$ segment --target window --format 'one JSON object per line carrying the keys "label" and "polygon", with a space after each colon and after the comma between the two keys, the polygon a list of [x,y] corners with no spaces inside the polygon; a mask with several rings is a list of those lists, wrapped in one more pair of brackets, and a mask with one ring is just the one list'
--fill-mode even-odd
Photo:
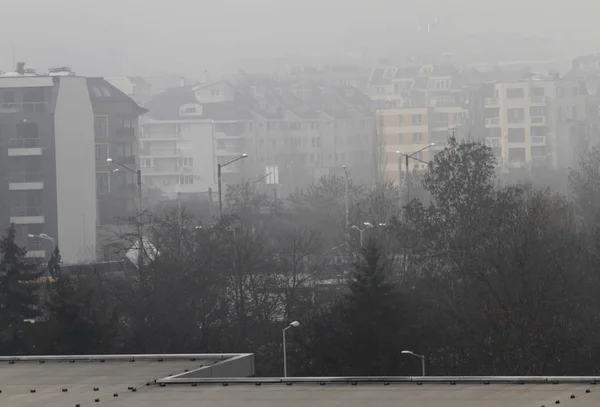
{"label": "window", "polygon": [[321,147],[321,137],[317,137],[316,140],[316,145],[317,147]]}
{"label": "window", "polygon": [[267,110],[268,109],[268,105],[267,100],[263,99],[261,99],[259,103],[260,104],[260,108],[263,110]]}
{"label": "window", "polygon": [[514,162],[525,163],[526,157],[526,149],[524,148],[509,148],[509,160],[510,162]]}
{"label": "window", "polygon": [[545,116],[545,108],[542,106],[533,106],[529,108],[530,116],[537,117],[541,116]]}
{"label": "window", "polygon": [[120,124],[122,128],[135,128],[137,124],[137,119],[127,118],[124,117],[120,119]]}
{"label": "window", "polygon": [[421,132],[417,132],[419,133],[413,133],[412,136],[412,143],[417,144],[422,142],[423,137]]}
{"label": "window", "polygon": [[545,96],[545,93],[544,88],[538,87],[532,87],[530,91],[530,95],[533,97],[541,97]]}
{"label": "window", "polygon": [[220,97],[221,95],[221,89],[219,88],[213,88],[212,90],[211,88],[211,93],[212,97]]}
{"label": "window", "polygon": [[534,157],[545,157],[547,154],[547,146],[532,146],[531,149],[531,156]]}
{"label": "window", "polygon": [[96,144],[95,146],[95,150],[96,164],[105,165],[106,161],[109,157],[109,149],[108,144]]}
{"label": "window", "polygon": [[413,114],[412,117],[412,124],[415,125],[420,125],[423,123],[422,118],[422,114]]}
{"label": "window", "polygon": [[23,89],[23,102],[26,103],[41,103],[45,102],[45,97],[44,88],[38,87],[40,88],[27,88]]}
{"label": "window", "polygon": [[182,175],[178,177],[177,183],[181,185],[189,185],[194,183],[194,176],[192,175]]}
{"label": "window", "polygon": [[524,123],[524,109],[522,108],[517,108],[515,109],[507,109],[508,121],[508,123]]}
{"label": "window", "polygon": [[38,127],[38,123],[32,123],[26,122],[28,123],[18,123],[16,126],[17,138],[39,138]]}
{"label": "window", "polygon": [[102,94],[103,97],[110,97],[111,95],[108,89],[106,88],[101,88],[100,90]]}
{"label": "window", "polygon": [[193,158],[191,157],[181,157],[183,158],[179,158],[179,166],[184,167],[193,167]]}
{"label": "window", "polygon": [[2,103],[14,103],[15,101],[15,92],[14,90],[4,89],[1,94],[2,95],[1,100]]}
{"label": "window", "polygon": [[311,130],[318,130],[319,128],[319,122],[311,122]]}
{"label": "window", "polygon": [[100,173],[96,173],[96,180],[97,194],[106,194],[110,193],[110,173],[104,172],[98,172]]}
{"label": "window", "polygon": [[298,122],[291,122],[293,123],[289,123],[289,129],[292,130],[300,130],[301,128],[301,124]]}
{"label": "window", "polygon": [[518,98],[523,98],[525,94],[524,92],[524,88],[508,88],[506,92],[507,92],[507,98],[515,99]]}
{"label": "window", "polygon": [[108,122],[107,124],[108,117],[106,116],[94,116],[94,133],[96,138],[107,138],[108,136]]}
{"label": "window", "polygon": [[141,166],[142,168],[146,168],[153,167],[153,159],[147,158],[146,159],[142,159],[140,160]]}
{"label": "window", "polygon": [[195,113],[196,111],[196,107],[188,107],[184,108],[184,113]]}
{"label": "window", "polygon": [[398,122],[399,126],[403,126],[403,115],[399,115],[398,118]]}
{"label": "window", "polygon": [[508,131],[508,142],[511,143],[524,143],[525,141],[525,129],[523,128],[509,128]]}

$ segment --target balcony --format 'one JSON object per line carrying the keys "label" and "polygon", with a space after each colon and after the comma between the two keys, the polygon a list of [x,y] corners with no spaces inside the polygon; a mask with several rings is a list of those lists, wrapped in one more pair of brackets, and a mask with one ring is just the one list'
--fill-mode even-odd
{"label": "balcony", "polygon": [[9,140],[8,151],[8,156],[37,156],[42,155],[42,150],[39,138],[14,138]]}
{"label": "balcony", "polygon": [[40,190],[44,187],[42,175],[40,172],[19,172],[15,173],[11,173],[9,177],[9,190]]}
{"label": "balcony", "polygon": [[17,207],[12,207],[11,210],[10,222],[16,224],[39,224],[45,222],[41,206],[21,206]]}
{"label": "balcony", "polygon": [[147,158],[160,157],[168,158],[171,157],[178,157],[182,156],[182,150],[180,149],[151,149],[149,150],[143,151],[142,156]]}
{"label": "balcony", "polygon": [[0,114],[30,113],[44,113],[48,111],[48,102],[23,102],[21,103],[0,103]]}
{"label": "balcony", "polygon": [[530,121],[531,125],[545,125],[546,123],[546,117],[544,116],[531,116]]}
{"label": "balcony", "polygon": [[495,107],[499,107],[500,103],[498,98],[485,98],[484,105],[487,108]]}
{"label": "balcony", "polygon": [[535,145],[546,145],[546,137],[544,136],[532,136],[531,139],[531,143]]}
{"label": "balcony", "polygon": [[532,96],[530,99],[530,104],[533,105],[545,105],[546,103],[546,97],[544,96]]}
{"label": "balcony", "polygon": [[500,125],[500,121],[499,117],[494,117],[492,118],[486,118],[485,121],[485,126],[488,127],[498,126]]}
{"label": "balcony", "polygon": [[135,128],[131,127],[129,128],[117,128],[115,131],[115,135],[118,137],[135,137]]}

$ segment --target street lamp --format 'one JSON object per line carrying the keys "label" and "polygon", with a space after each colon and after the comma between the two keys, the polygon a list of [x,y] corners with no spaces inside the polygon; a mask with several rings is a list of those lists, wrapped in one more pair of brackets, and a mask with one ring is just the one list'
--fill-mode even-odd
{"label": "street lamp", "polygon": [[135,170],[119,162],[112,159],[113,158],[108,158],[107,157],[106,162],[110,164],[111,163],[115,164],[128,171],[134,174],[136,174],[137,178],[138,191],[139,207],[139,212],[141,215],[142,209],[142,180],[141,169]]}
{"label": "street lamp", "polygon": [[351,228],[359,231],[360,237],[360,243],[361,249],[363,246],[363,234],[367,229],[375,227],[370,223],[368,222],[364,222],[365,227],[361,229],[361,228],[353,224]]}
{"label": "street lamp", "polygon": [[410,186],[408,181],[409,165],[409,160],[411,159],[427,164],[429,163],[414,156],[431,147],[435,146],[435,143],[431,143],[426,146],[410,154],[406,154],[399,151],[395,151],[399,156],[398,164],[399,178],[399,187],[400,189],[401,169],[401,157],[404,156],[405,160],[406,175],[407,177],[406,181],[407,193],[407,200],[410,204]]}
{"label": "street lamp", "polygon": [[52,252],[54,252],[56,247],[55,243],[55,239],[51,237],[44,233],[41,233],[37,235],[35,234],[28,234],[28,237],[34,239],[38,239],[47,240],[52,242]]}
{"label": "street lamp", "polygon": [[286,342],[286,331],[291,328],[295,328],[299,326],[301,324],[297,321],[292,321],[287,327],[282,330],[283,342],[283,351],[284,371],[284,377],[287,377],[287,361]]}
{"label": "street lamp", "polygon": [[245,154],[245,153],[240,156],[230,161],[223,164],[218,163],[220,164],[217,165],[218,174],[218,190],[219,210],[219,214],[221,218],[222,216],[222,175],[221,177],[222,168],[239,160],[244,159],[248,157],[248,154]]}
{"label": "street lamp", "polygon": [[348,234],[349,228],[349,177],[346,165],[343,165],[343,169],[345,174],[345,227]]}
{"label": "street lamp", "polygon": [[422,376],[424,376],[426,375],[425,364],[425,357],[424,355],[420,355],[408,350],[404,350],[401,352],[402,354],[411,355],[420,359],[421,359],[422,371]]}

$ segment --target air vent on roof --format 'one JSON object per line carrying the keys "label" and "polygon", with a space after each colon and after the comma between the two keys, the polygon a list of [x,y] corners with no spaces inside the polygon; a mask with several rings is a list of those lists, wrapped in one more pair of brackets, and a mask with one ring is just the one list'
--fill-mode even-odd
{"label": "air vent on roof", "polygon": [[75,72],[74,72],[68,67],[64,66],[62,67],[50,68],[48,72],[49,77],[50,76],[75,76]]}

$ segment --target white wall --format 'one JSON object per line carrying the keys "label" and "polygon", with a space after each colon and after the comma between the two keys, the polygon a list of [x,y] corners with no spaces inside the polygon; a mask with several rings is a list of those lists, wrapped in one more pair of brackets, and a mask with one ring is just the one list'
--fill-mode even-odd
{"label": "white wall", "polygon": [[181,135],[184,142],[180,143],[181,149],[184,156],[193,158],[193,170],[194,184],[190,185],[179,185],[178,190],[183,193],[190,192],[205,192],[210,188],[216,191],[216,185],[214,181],[216,170],[216,163],[213,152],[213,123],[209,121],[188,124],[182,131]]}
{"label": "white wall", "polygon": [[96,198],[96,178],[93,111],[85,77],[60,77],[55,113],[55,137],[57,193],[58,241],[64,263],[95,261],[97,203]]}

